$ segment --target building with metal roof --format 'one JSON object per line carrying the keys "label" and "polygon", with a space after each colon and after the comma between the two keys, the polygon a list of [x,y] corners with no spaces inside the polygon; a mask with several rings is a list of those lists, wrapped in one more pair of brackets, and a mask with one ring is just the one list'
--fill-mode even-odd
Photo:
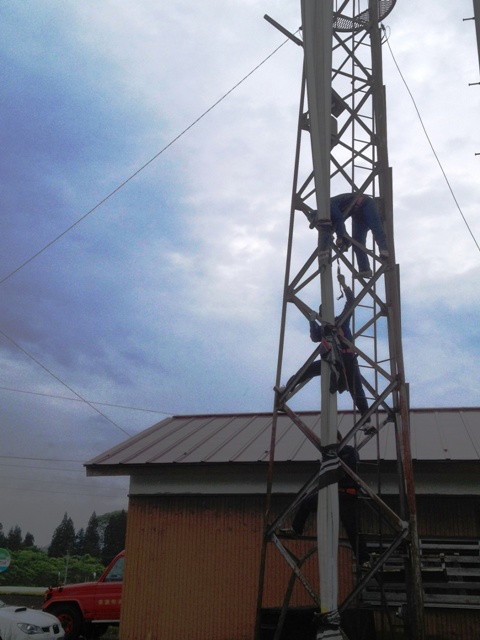
{"label": "building with metal roof", "polygon": [[[265,468],[269,458],[272,415],[267,413],[180,415],[168,418],[107,451],[86,463],[87,475],[130,475],[132,492],[154,490],[146,477],[153,474],[155,487],[170,491],[263,493],[265,489]],[[462,490],[470,495],[478,495],[480,491],[476,476],[480,463],[480,408],[447,408],[443,409],[413,409],[410,413],[412,458],[417,475],[417,493],[450,493]],[[290,472],[284,477],[278,477],[277,492],[294,491],[313,465],[318,465],[319,452],[286,415],[278,419],[275,457],[277,466]],[[357,443],[366,476],[372,476],[371,468],[373,462],[383,465],[383,470],[395,472],[396,449],[394,423],[387,423],[376,437],[367,438]],[[299,414],[307,426],[319,434],[321,422],[320,412],[304,412]],[[344,436],[353,427],[353,412],[339,412],[339,429]],[[450,464],[456,467],[455,475],[444,475]],[[240,475],[237,468],[241,465],[249,469]],[[458,469],[458,461],[463,461],[462,472]],[[379,413],[380,424],[383,416]]]}
{"label": "building with metal roof", "polygon": [[[235,414],[178,415],[165,419],[86,463],[88,472],[105,470],[98,475],[109,475],[113,467],[131,469],[139,465],[180,464],[241,462],[251,463],[268,461],[272,416],[268,413],[241,413]],[[439,409],[414,409],[410,410],[412,459],[424,461],[469,460],[480,461],[480,408],[443,408]],[[280,416],[276,457],[280,461],[304,462],[316,460],[318,452],[299,431],[286,415]],[[386,428],[379,435],[379,450],[381,460],[395,459],[394,430]],[[321,417],[319,412],[299,412],[306,424],[315,431],[320,432]],[[352,426],[352,412],[340,410],[338,428],[345,434]],[[368,460],[377,458],[375,441],[371,440],[363,447],[362,458]]]}
{"label": "building with metal roof", "polygon": [[[202,640],[244,640],[253,638],[271,431],[272,415],[268,413],[172,416],[90,460],[86,465],[87,476],[130,475],[125,578],[120,632],[123,640],[145,637],[174,640],[187,636]],[[444,409],[412,409],[410,415],[411,442],[421,543],[432,573],[425,590],[427,638],[452,627],[462,640],[476,640],[480,635],[480,408],[448,408]],[[275,458],[273,509],[279,513],[319,465],[319,452],[285,414],[278,419]],[[356,435],[361,458],[359,476],[377,489],[381,477],[381,494],[394,505],[397,493],[394,424],[387,422],[377,435]],[[271,578],[266,586],[266,606],[273,610],[280,605],[291,576],[289,570],[271,556]],[[350,592],[355,577],[354,559],[342,533],[339,560],[339,594]],[[354,424],[352,412],[338,412],[339,431],[346,436]],[[303,608],[311,603],[302,588],[295,586],[291,598],[291,606]],[[320,412],[304,412],[301,419],[316,433],[320,434]],[[372,545],[376,544],[375,524],[368,514],[362,520]],[[379,595],[378,588],[366,593],[367,605],[375,608]],[[306,551],[304,540],[293,540],[292,552],[299,556]],[[396,584],[389,595],[400,606],[405,596]],[[318,580],[316,561],[306,571],[313,581]],[[308,535],[316,535],[312,521]],[[385,416],[378,414],[379,425]]]}

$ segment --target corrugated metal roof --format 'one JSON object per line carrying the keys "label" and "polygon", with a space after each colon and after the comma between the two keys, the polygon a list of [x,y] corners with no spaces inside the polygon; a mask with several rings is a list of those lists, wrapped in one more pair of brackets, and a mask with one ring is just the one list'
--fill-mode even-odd
{"label": "corrugated metal roof", "polygon": [[[175,416],[166,419],[98,456],[86,464],[87,468],[97,469],[116,467],[126,469],[141,466],[153,466],[170,464],[243,463],[267,462],[270,445],[272,422],[272,415],[267,413],[251,414],[230,414]],[[480,460],[480,408],[453,408],[449,409],[413,409],[410,414],[412,458],[425,461],[465,460]],[[285,414],[278,416],[275,458],[278,462],[305,462],[318,459],[318,451]],[[394,430],[393,424],[389,423],[383,428],[378,437],[371,440],[362,449],[361,456],[364,461],[377,459],[377,445],[381,459],[392,460],[396,458]],[[320,412],[301,412],[300,417],[316,434],[320,434]],[[338,412],[339,430],[345,435],[353,425],[353,412]]]}

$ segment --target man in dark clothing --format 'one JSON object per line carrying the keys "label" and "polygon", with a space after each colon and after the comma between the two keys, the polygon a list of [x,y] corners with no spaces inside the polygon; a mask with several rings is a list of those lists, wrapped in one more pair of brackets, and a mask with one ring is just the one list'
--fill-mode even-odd
{"label": "man in dark clothing", "polygon": [[[341,354],[344,376],[340,376],[338,387],[340,393],[348,389],[352,397],[354,403],[362,417],[367,413],[369,408],[364,389],[362,383],[361,376],[356,354],[348,344],[342,341],[342,338],[346,338],[350,343],[353,343],[353,336],[350,328],[350,324],[353,308],[337,331],[340,341]],[[294,376],[291,377],[287,383],[286,388],[289,392],[293,391],[298,384],[306,382],[312,378],[321,375],[321,360],[316,360],[308,366],[304,373],[300,377],[292,389],[289,388]],[[310,337],[313,342],[321,342],[324,337],[324,328],[318,324],[315,320],[310,320]],[[345,283],[344,277],[342,276],[341,284],[346,296],[346,303],[341,315],[345,313],[353,303],[354,297],[351,289]],[[335,320],[337,322],[339,315]]]}
{"label": "man in dark clothing", "polygon": [[[366,565],[370,560],[364,536],[358,533],[358,486],[350,476],[344,473],[338,483],[339,507],[339,515],[354,553],[358,555],[357,559],[360,565]],[[316,490],[306,496],[300,504],[293,519],[291,529],[282,529],[278,532],[288,537],[302,536],[309,514],[317,511],[318,503],[318,492]],[[345,445],[339,453],[340,459],[351,469],[356,473],[359,460],[358,452],[353,446]],[[337,443],[341,441],[341,434],[337,433]]]}
{"label": "man in dark clothing", "polygon": [[[340,250],[347,250],[351,244],[346,231],[345,220],[352,217],[352,238],[364,247],[369,229],[378,245],[380,258],[387,259],[389,255],[386,236],[374,199],[368,196],[351,193],[344,193],[330,198],[330,217],[334,233],[338,236],[336,243]],[[355,245],[353,249],[357,260],[359,275],[367,278],[371,277],[372,273],[368,257],[363,249]],[[317,226],[317,211],[311,209],[306,203],[299,201],[296,208],[303,211],[310,222],[310,228]]]}
{"label": "man in dark clothing", "polygon": [[[333,230],[337,235],[337,246],[348,248],[348,242],[346,238],[345,219],[351,216],[352,220],[352,238],[365,247],[368,230],[370,230],[378,246],[381,258],[388,258],[388,253],[386,235],[373,198],[363,195],[357,196],[351,193],[346,193],[332,197],[330,203],[330,212]],[[353,249],[357,259],[359,275],[369,278],[372,274],[367,254],[361,248],[354,245]]]}

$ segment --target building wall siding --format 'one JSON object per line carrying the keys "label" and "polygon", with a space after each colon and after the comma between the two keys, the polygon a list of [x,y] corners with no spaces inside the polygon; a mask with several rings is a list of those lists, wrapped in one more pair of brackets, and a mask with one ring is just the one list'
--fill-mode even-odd
{"label": "building wall siding", "polygon": [[153,498],[131,497],[128,511],[127,549],[120,635],[122,639],[178,640],[252,640],[258,576],[258,559],[261,537],[261,519],[257,517],[264,500],[258,499],[255,505],[227,497],[166,496]]}
{"label": "building wall siding", "polygon": [[[424,496],[416,496],[418,530],[419,536],[427,537],[434,536],[446,538],[451,537],[469,538],[480,537],[480,498],[468,496],[442,496],[434,495]],[[375,512],[367,508],[364,503],[361,507],[361,519],[363,532],[374,534],[378,532],[379,522]],[[398,513],[398,498],[391,496],[383,496],[385,503]],[[387,526],[382,524],[382,533],[388,533],[393,531]]]}
{"label": "building wall siding", "polygon": [[427,609],[425,612],[425,634],[426,640],[478,640],[480,637],[480,611],[475,610],[437,609]]}
{"label": "building wall siding", "polygon": [[[265,498],[261,496],[180,496],[142,497],[130,497],[126,547],[127,553],[122,601],[122,618],[120,632],[121,640],[184,640],[186,636],[191,640],[252,640],[255,618]],[[275,548],[269,544],[264,603],[265,608],[281,606],[292,571]],[[291,599],[291,606],[308,606],[314,603],[297,580]],[[305,565],[306,576],[314,585],[318,584],[318,561],[315,553]],[[311,542],[291,541],[292,549],[299,558],[312,546]],[[340,554],[349,563],[350,551],[342,548]],[[277,500],[276,508],[281,508],[286,500]]]}
{"label": "building wall siding", "polygon": [[[264,496],[169,496],[133,496],[129,503],[126,548],[127,552],[120,633],[121,640],[207,640],[253,640],[265,500]],[[418,505],[420,536],[470,537],[479,536],[479,514],[471,498],[432,498],[419,498]],[[427,638],[442,640],[447,639],[478,640],[480,636],[480,612],[436,609],[426,611]],[[291,575],[291,570],[273,545],[269,544],[263,607],[281,607]],[[353,581],[353,557],[350,548],[342,545],[339,550],[339,603],[350,592]],[[290,601],[290,606],[311,606],[313,601],[297,580]],[[304,573],[313,586],[318,586],[318,559],[314,553],[304,564]],[[313,542],[294,540],[285,542],[297,558],[301,558],[311,549]],[[273,512],[280,513],[288,499],[276,496],[273,501]],[[305,533],[315,535],[315,519],[311,517]],[[364,530],[373,532],[366,516]]]}
{"label": "building wall siding", "polygon": [[461,496],[419,496],[417,500],[417,507],[419,527],[419,535],[424,536],[457,537],[480,537],[480,501],[479,497]]}

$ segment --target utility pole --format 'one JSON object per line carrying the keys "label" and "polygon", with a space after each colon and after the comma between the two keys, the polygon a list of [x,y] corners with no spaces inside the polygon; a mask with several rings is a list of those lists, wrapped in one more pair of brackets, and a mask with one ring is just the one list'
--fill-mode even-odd
{"label": "utility pole", "polygon": [[[265,532],[260,571],[256,640],[262,640],[261,629],[262,594],[265,586],[267,548],[272,545],[279,551],[318,609],[317,640],[346,638],[341,628],[341,613],[359,599],[370,581],[378,579],[387,560],[400,550],[404,560],[406,601],[404,635],[412,640],[423,640],[423,596],[409,427],[409,409],[402,350],[399,269],[395,262],[392,183],[388,159],[385,92],[382,76],[382,21],[394,7],[397,0],[301,0],[302,41],[266,16],[271,23],[291,38],[292,42],[303,47],[304,60],[290,216],[269,465]],[[338,579],[337,557],[339,522],[338,489],[338,468],[350,476],[390,528],[388,539],[380,542],[375,563],[362,572],[354,588],[343,602],[337,603]],[[272,513],[272,496],[275,492],[275,449],[279,416],[286,416],[300,429],[322,460],[318,469],[281,514]],[[341,461],[341,449],[350,442],[358,451],[373,438],[378,438],[383,430],[392,430],[397,446],[398,512]],[[354,404],[353,423],[337,447],[337,396],[331,384],[339,361],[333,357],[346,347],[357,355],[363,384],[369,398],[368,411],[358,412]],[[307,495],[318,490],[317,541],[319,585],[312,585],[302,572],[302,563],[295,554],[294,541],[283,538],[280,529]],[[365,246],[359,239],[359,223],[352,222],[351,251],[345,251],[345,243],[334,243],[339,229],[331,218],[331,198],[338,194],[351,194],[351,202],[342,210],[347,217],[357,215],[362,203],[369,202],[379,212],[387,240],[387,250],[370,239]],[[298,315],[321,326],[325,340],[301,363],[296,374],[283,371],[284,354],[290,328]],[[319,433],[307,425],[295,407],[296,397],[307,383],[318,389],[321,418]],[[347,281],[353,300],[350,308],[335,319],[335,270],[343,291]],[[352,313],[353,340],[344,342],[340,329]],[[279,640],[289,605],[286,597],[274,640]],[[308,378],[313,364],[322,354],[320,384],[316,373]],[[368,255],[371,272],[357,263]],[[284,388],[282,379],[290,379]]]}
{"label": "utility pole", "polygon": [[478,56],[479,62],[480,67],[480,0],[473,0],[474,17],[476,33],[477,45]]}

